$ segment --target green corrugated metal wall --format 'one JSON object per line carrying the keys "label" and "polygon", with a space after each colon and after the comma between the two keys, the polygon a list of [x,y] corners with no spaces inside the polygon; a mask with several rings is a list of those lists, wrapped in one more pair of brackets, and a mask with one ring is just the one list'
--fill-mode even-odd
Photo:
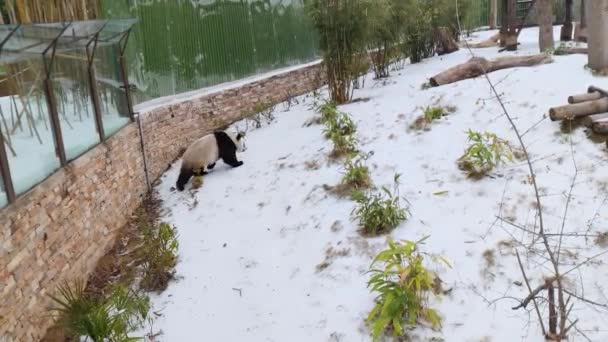
{"label": "green corrugated metal wall", "polygon": [[[563,23],[565,19],[565,0],[554,0],[553,2],[554,22],[555,24],[559,23]],[[525,25],[537,25],[537,19],[536,10],[537,9],[533,8],[526,18]],[[580,10],[581,0],[573,0],[573,20],[579,20],[580,16]],[[520,0],[517,6],[518,15],[522,15],[527,7],[526,0]],[[501,17],[500,11],[499,10],[498,19],[498,23],[500,23]],[[499,7],[500,9],[502,7],[501,2],[502,1],[498,1]],[[479,0],[488,2],[490,0]]]}
{"label": "green corrugated metal wall", "polygon": [[[304,10],[304,0],[101,0],[103,13],[110,18],[136,17],[139,21],[130,41],[129,56],[131,82],[138,85],[139,90],[135,95],[135,101],[140,102],[153,98],[180,93],[241,78],[285,66],[311,61],[319,56],[316,34]],[[466,30],[488,25],[489,0],[471,0],[463,24]],[[555,0],[556,23],[563,20],[564,0]],[[535,14],[531,13],[526,22],[532,23],[536,21]],[[580,0],[575,0],[576,9]]]}
{"label": "green corrugated metal wall", "polygon": [[472,29],[489,25],[489,0],[470,0],[468,11],[465,17],[464,23],[462,23],[465,29]]}
{"label": "green corrugated metal wall", "polygon": [[136,103],[152,98],[180,93],[241,78],[285,66],[310,61],[318,57],[317,38],[304,11],[303,0],[144,0],[104,0],[102,4],[103,13],[109,18],[136,17],[139,21],[130,42],[129,51],[131,81],[138,85],[139,90],[136,95]]}

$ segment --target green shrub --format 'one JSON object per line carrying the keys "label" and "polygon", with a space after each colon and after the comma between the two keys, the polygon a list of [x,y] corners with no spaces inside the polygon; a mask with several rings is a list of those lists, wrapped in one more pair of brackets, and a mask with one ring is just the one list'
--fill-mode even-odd
{"label": "green shrub", "polygon": [[410,58],[410,63],[418,63],[424,58],[432,56],[434,52],[434,44],[432,24],[434,11],[430,4],[422,0],[412,0],[408,2],[407,10],[408,16],[403,26],[404,30],[402,34],[402,43],[400,46],[402,54]]}
{"label": "green shrub", "polygon": [[353,135],[356,131],[356,125],[348,115],[348,114],[340,112],[334,119],[327,120],[323,121],[325,122],[324,134],[329,139],[332,135],[337,134],[344,136]]}
{"label": "green shrub", "polygon": [[346,157],[351,157],[355,155],[358,151],[356,144],[356,141],[353,135],[343,135],[338,132],[333,132],[329,135],[329,139],[332,141],[334,146],[332,151],[330,154],[330,158],[335,159]]}
{"label": "green shrub", "polygon": [[372,193],[354,192],[353,199],[357,202],[357,206],[353,211],[353,215],[358,221],[365,234],[374,235],[385,233],[395,228],[401,222],[407,219],[409,212],[408,207],[403,207],[400,201],[398,188],[399,184],[399,175],[395,175],[394,182],[394,188],[392,192],[387,187],[382,187],[380,192]]}
{"label": "green shrub", "polygon": [[482,176],[494,169],[498,165],[513,161],[513,159],[518,153],[511,145],[508,141],[498,138],[495,134],[488,132],[475,132],[469,129],[467,132],[469,145],[462,156],[458,160],[458,166],[469,174],[469,176]]}
{"label": "green shrub", "polygon": [[400,57],[398,47],[403,31],[403,22],[407,20],[406,1],[402,0],[376,0],[374,6],[372,6],[368,12],[369,23],[368,49],[372,51],[369,55],[376,78],[389,77],[390,64]]}
{"label": "green shrub", "polygon": [[349,102],[352,98],[353,83],[359,75],[360,56],[365,54],[366,39],[368,32],[368,22],[367,11],[374,2],[370,0],[307,0],[306,5],[308,14],[319,36],[319,46],[322,52],[325,66],[330,97],[332,101],[338,104]]}
{"label": "green shrub", "polygon": [[432,122],[437,120],[447,115],[456,111],[456,107],[452,106],[444,106],[433,105],[422,108],[422,115],[417,118],[411,125],[410,128],[417,130],[427,129]]}
{"label": "green shrub", "polygon": [[346,171],[342,179],[341,184],[348,186],[352,190],[359,190],[369,188],[371,185],[371,180],[369,168],[364,164],[364,159],[360,157],[356,160],[348,159],[345,164]]}
{"label": "green shrub", "polygon": [[340,112],[338,110],[335,104],[331,102],[325,102],[325,103],[317,107],[317,111],[321,114],[321,122],[325,124],[329,122],[332,122],[336,120]]}
{"label": "green shrub", "polygon": [[356,142],[353,134],[356,132],[356,125],[347,114],[339,111],[333,103],[327,103],[319,106],[318,110],[321,114],[321,122],[324,123],[325,127],[323,131],[326,138],[330,139],[333,143],[334,147],[330,155],[331,158],[339,158],[345,156],[353,156],[357,151]]}
{"label": "green shrub", "polygon": [[442,118],[443,116],[447,114],[447,112],[443,107],[439,106],[427,106],[427,107],[423,109],[423,115],[427,122],[431,122],[438,119]]}
{"label": "green shrub", "polygon": [[85,282],[77,282],[72,285],[66,283],[58,287],[58,296],[50,296],[57,306],[51,310],[58,316],[59,322],[66,330],[68,334],[78,338],[82,336],[89,338],[94,342],[123,342],[140,340],[129,336],[129,334],[142,327],[147,317],[150,306],[148,297],[140,294],[123,286],[116,286],[106,298],[97,298],[85,293]]}
{"label": "green shrub", "polygon": [[151,291],[152,290],[161,291],[166,289],[169,281],[173,278],[174,270],[177,260],[177,251],[179,246],[176,228],[166,223],[161,223],[158,228],[154,228],[146,227],[143,233],[144,238],[140,252],[142,261],[143,275],[140,286],[144,289]]}
{"label": "green shrub", "polygon": [[[420,320],[424,320],[431,324],[433,328],[439,328],[441,324],[441,317],[437,311],[428,307],[428,300],[429,294],[438,294],[440,282],[436,276],[424,266],[425,256],[429,256],[420,251],[419,247],[425,239],[415,242],[405,240],[401,242],[388,241],[389,248],[379,253],[370,266],[371,275],[368,285],[372,292],[377,293],[376,301],[377,303],[368,316],[367,321],[371,326],[373,338],[377,340],[386,329],[390,328],[395,337],[404,335],[404,325],[416,326]],[[432,257],[443,261],[446,265],[450,266],[445,259]]]}
{"label": "green shrub", "polygon": [[372,184],[369,168],[365,164],[366,156],[359,156],[357,159],[349,158],[345,161],[345,170],[341,182],[336,186],[329,188],[332,192],[340,196],[352,196],[355,192],[370,188]]}

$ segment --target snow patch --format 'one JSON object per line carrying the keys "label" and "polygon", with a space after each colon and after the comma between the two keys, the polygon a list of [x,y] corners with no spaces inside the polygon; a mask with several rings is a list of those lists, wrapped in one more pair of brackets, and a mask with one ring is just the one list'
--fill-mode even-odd
{"label": "snow patch", "polygon": [[[321,126],[305,124],[317,114],[311,109],[314,99],[306,94],[287,112],[277,113],[277,122],[248,133],[248,150],[239,156],[246,164],[233,169],[219,163],[198,191],[173,192],[179,164],[167,171],[156,188],[168,212],[163,219],[179,228],[180,251],[177,272],[181,279],[171,284],[164,293],[152,295],[153,310],[161,314],[152,326],[157,341],[372,341],[364,321],[375,300],[366,286],[372,256],[385,247],[386,237],[362,238],[350,215],[355,203],[328,194],[322,187],[340,182],[342,166],[326,162],[332,144],[323,137]],[[412,217],[391,233],[392,238],[414,240],[430,235],[424,249],[445,256],[453,264],[453,269],[436,269],[451,293],[433,304],[445,319],[441,333],[419,328],[409,333],[415,341],[439,336],[448,341],[543,341],[534,312],[511,310],[527,293],[514,255],[515,239],[531,244],[533,240],[521,230],[496,219],[497,214],[533,230],[535,222],[534,199],[525,164],[520,162],[504,166],[479,181],[470,181],[455,165],[467,145],[466,130],[490,131],[515,143],[515,136],[483,77],[422,91],[421,86],[430,77],[471,57],[465,49],[456,52],[393,71],[390,78],[380,81],[368,80],[366,87],[355,94],[368,100],[340,106],[358,125],[357,138],[363,152],[375,151],[368,161],[375,185],[391,185],[394,173],[402,173],[401,193],[410,200]],[[566,194],[574,174],[569,144],[571,138],[580,175],[566,221],[566,231],[600,231],[608,222],[604,209],[608,169],[605,146],[592,143],[581,129],[567,135],[545,116],[549,107],[565,103],[568,95],[584,92],[589,84],[608,87],[607,81],[585,70],[586,55],[555,56],[555,63],[531,68],[507,69],[490,74],[530,149],[542,194],[547,230],[559,232]],[[603,292],[608,276],[601,262],[581,268],[573,281],[588,299],[607,302]],[[579,318],[578,328],[594,341],[608,340],[608,333],[604,328],[608,317],[577,301],[573,318]],[[442,104],[455,106],[457,111],[433,123],[428,131],[411,132],[407,129],[420,113],[420,108],[440,100]],[[475,53],[486,58],[537,53],[538,30],[534,28],[523,29],[517,53],[498,53],[497,48],[475,49]],[[586,239],[564,238],[564,262],[577,263],[597,253],[601,248]],[[544,259],[528,253],[523,258],[534,288],[551,272]],[[491,36],[495,31],[475,32],[477,41]],[[574,341],[583,339],[577,331],[570,332]]]}

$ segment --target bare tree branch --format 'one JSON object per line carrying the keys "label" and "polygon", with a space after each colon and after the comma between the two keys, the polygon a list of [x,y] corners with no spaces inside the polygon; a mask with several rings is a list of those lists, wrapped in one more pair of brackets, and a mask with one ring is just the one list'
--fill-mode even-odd
{"label": "bare tree branch", "polygon": [[[490,79],[483,65],[480,65],[483,75],[490,87],[502,109],[513,130],[516,135],[528,166],[530,176],[533,187],[537,205],[539,222],[539,233],[554,270],[555,278],[557,284],[558,306],[560,314],[560,336],[563,336],[567,317],[565,317],[566,310],[564,302],[564,295],[558,261],[549,243],[548,237],[545,234],[545,229],[543,217],[543,210],[534,168],[530,159],[528,151],[518,128],[499,95],[494,85]],[[458,8],[458,0],[455,0],[456,4],[456,17],[459,29],[461,29]],[[466,40],[465,41],[466,46],[472,57],[476,57],[474,53]]]}
{"label": "bare tree branch", "polygon": [[[557,251],[557,263],[559,263],[562,243],[563,235],[564,230],[568,211],[570,202],[572,198],[572,194],[576,181],[578,174],[578,169],[577,164],[575,158],[572,140],[572,136],[570,134],[569,138],[570,148],[571,153],[572,161],[575,171],[570,187],[565,206],[562,223],[559,237],[559,241]],[[572,129],[572,121],[570,121],[570,129]]]}
{"label": "bare tree branch", "polygon": [[566,289],[564,289],[564,292],[573,297],[589,304],[596,306],[601,307],[605,309],[608,309],[608,304],[604,304],[593,301],[576,294]]}
{"label": "bare tree branch", "polygon": [[[516,249],[516,254],[519,265],[525,282],[528,289],[530,293],[531,299],[533,301],[534,305],[541,327],[543,335],[546,335],[546,332],[542,317],[538,305],[536,301],[534,292],[531,288],[529,281],[525,273],[518,251]],[[527,304],[524,300],[519,306],[512,308],[515,310],[523,307],[525,308]],[[541,288],[535,293],[537,294],[543,289]]]}

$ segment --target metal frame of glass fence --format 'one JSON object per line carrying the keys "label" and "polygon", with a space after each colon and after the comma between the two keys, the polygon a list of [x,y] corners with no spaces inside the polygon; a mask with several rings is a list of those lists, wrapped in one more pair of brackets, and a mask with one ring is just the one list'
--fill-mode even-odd
{"label": "metal frame of glass fence", "polygon": [[[89,90],[93,106],[96,130],[102,143],[107,139],[103,126],[101,103],[97,86],[96,72],[94,64],[96,48],[100,45],[119,45],[119,55],[120,73],[122,80],[127,108],[130,121],[134,123],[134,116],[131,91],[135,88],[128,81],[128,69],[125,54],[129,37],[136,20],[132,19],[101,20],[47,24],[15,25],[0,25],[0,33],[5,37],[0,36],[0,62],[12,61],[13,63],[20,60],[41,57],[44,65],[44,75],[43,88],[48,108],[56,155],[62,168],[68,164],[61,128],[57,103],[52,82],[52,71],[57,51],[85,48],[88,73]],[[17,200],[17,195],[14,187],[5,146],[5,137],[0,129],[0,170],[9,205]],[[18,31],[26,27],[43,30],[45,34],[27,38],[38,42],[17,48],[13,47],[7,48],[6,43],[10,41]],[[54,37],[48,37],[47,29],[53,32]]]}
{"label": "metal frame of glass fence", "polygon": [[[2,177],[3,182],[5,191],[7,193],[7,197],[9,204],[16,200],[16,195],[12,181],[10,170],[8,162],[8,158],[5,147],[5,139],[3,135],[1,128],[0,130],[0,174]],[[5,37],[0,44],[0,55],[1,53],[2,49],[7,42],[14,34],[20,27],[20,25],[16,25],[13,29],[9,30],[8,34]]]}

